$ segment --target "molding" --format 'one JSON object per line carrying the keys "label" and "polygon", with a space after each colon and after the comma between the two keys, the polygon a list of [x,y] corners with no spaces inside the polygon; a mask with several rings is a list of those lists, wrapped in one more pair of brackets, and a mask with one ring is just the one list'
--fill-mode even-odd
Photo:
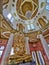
{"label": "molding", "polygon": [[7,2],[3,2],[3,5],[7,4],[9,1],[10,0],[2,0]]}

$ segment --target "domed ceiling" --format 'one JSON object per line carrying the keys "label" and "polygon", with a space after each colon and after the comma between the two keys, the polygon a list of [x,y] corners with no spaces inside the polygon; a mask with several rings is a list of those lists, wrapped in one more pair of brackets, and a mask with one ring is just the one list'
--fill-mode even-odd
{"label": "domed ceiling", "polygon": [[38,0],[34,1],[36,0],[18,0],[16,4],[16,7],[17,13],[19,16],[21,18],[25,20],[31,19],[37,14],[38,10],[38,3],[39,5]]}
{"label": "domed ceiling", "polygon": [[[8,13],[11,13],[12,17],[14,17],[12,18],[13,21],[13,18],[15,19],[16,22],[23,22],[23,24],[33,24],[35,28],[35,30],[39,30],[40,28],[43,28],[48,23],[47,16],[45,15],[45,11],[44,11],[46,6],[46,0],[3,0],[3,13],[7,14],[7,15],[5,15],[7,19],[7,16],[8,14],[7,14],[7,11]],[[16,24],[14,25],[15,26]],[[4,11],[4,10],[6,10]],[[26,27],[26,25],[25,26]],[[11,20],[11,19],[10,19]]]}

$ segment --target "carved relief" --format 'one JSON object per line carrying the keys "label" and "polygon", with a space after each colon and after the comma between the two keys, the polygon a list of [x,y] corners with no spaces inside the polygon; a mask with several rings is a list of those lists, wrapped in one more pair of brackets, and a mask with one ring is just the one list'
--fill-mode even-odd
{"label": "carved relief", "polygon": [[25,39],[23,34],[19,33],[16,33],[19,35],[15,35],[14,42],[15,40],[14,47],[14,52],[18,55],[23,55],[25,52]]}
{"label": "carved relief", "polygon": [[14,50],[14,54],[9,56],[8,59],[7,63],[10,64],[12,64],[10,63],[14,61],[14,65],[15,64],[25,61],[26,62],[33,60],[32,59],[31,55],[27,54],[26,55],[25,43],[25,37],[23,33],[19,32],[17,32],[16,34],[15,32],[14,41],[14,45],[13,46]]}

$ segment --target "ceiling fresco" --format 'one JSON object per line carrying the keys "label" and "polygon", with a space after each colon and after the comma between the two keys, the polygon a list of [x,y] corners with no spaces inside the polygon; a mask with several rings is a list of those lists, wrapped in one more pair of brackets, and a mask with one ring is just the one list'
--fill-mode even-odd
{"label": "ceiling fresco", "polygon": [[[38,11],[38,0],[35,1],[35,0],[18,0],[16,4],[16,10],[17,10],[17,12],[20,18],[28,20],[27,19],[32,19],[36,15],[37,12],[36,11]],[[35,12],[36,12],[36,13]],[[34,14],[35,14],[35,15]]]}

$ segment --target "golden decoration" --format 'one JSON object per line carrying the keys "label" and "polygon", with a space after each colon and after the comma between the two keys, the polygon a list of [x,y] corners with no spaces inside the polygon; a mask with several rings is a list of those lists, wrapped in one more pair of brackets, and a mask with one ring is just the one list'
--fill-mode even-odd
{"label": "golden decoration", "polygon": [[14,39],[14,45],[13,46],[14,50],[14,54],[9,56],[7,62],[9,64],[13,64],[10,62],[14,62],[14,64],[16,64],[24,61],[27,62],[31,61],[32,59],[31,55],[27,54],[26,55],[25,43],[25,37],[23,33],[19,32],[15,34]]}
{"label": "golden decoration", "polygon": [[[38,0],[34,1],[36,0],[17,0],[16,7],[17,13],[19,16],[21,18],[25,20],[32,19],[36,14],[38,10]],[[36,13],[35,14],[35,12],[36,12]]]}

